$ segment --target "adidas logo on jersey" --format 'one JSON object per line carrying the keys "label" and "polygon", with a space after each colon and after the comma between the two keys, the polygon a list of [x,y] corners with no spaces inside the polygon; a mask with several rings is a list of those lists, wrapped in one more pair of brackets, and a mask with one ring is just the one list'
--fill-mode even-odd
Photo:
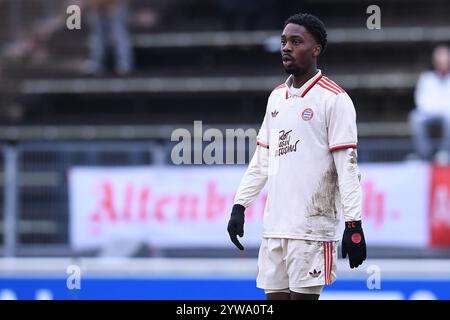
{"label": "adidas logo on jersey", "polygon": [[318,272],[315,268],[312,272],[309,272],[309,273],[312,277],[317,278],[321,273],[320,269]]}
{"label": "adidas logo on jersey", "polygon": [[278,115],[279,111],[275,110],[276,111],[271,112],[272,117],[276,117]]}

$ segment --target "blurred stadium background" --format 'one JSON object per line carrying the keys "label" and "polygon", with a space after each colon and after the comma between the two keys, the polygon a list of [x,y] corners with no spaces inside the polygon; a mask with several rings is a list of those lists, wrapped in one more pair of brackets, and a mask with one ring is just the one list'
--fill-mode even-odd
{"label": "blurred stadium background", "polygon": [[[450,2],[446,0],[395,0],[391,1],[329,0],[266,0],[256,1],[188,0],[130,0],[128,21],[135,67],[120,74],[114,73],[114,50],[107,49],[107,70],[93,75],[86,67],[90,31],[88,0],[0,0],[0,254],[0,299],[263,299],[263,292],[254,287],[263,195],[257,201],[246,224],[245,251],[239,253],[229,241],[226,227],[233,194],[246,165],[174,165],[171,160],[173,129],[186,128],[193,133],[193,121],[203,121],[203,128],[258,129],[263,116],[269,92],[285,79],[278,51],[279,35],[285,18],[301,10],[321,17],[329,30],[329,46],[318,66],[346,90],[353,99],[358,114],[359,152],[364,192],[363,214],[369,258],[359,270],[350,270],[346,260],[339,259],[338,281],[324,292],[322,299],[450,299],[450,168],[415,160],[407,114],[414,108],[414,88],[421,72],[429,69],[432,49],[438,44],[450,42]],[[81,30],[66,29],[67,7],[72,4],[81,6]],[[381,30],[368,30],[366,7],[375,3],[381,7]],[[70,282],[81,273],[81,288],[71,289]],[[244,150],[252,151],[254,140],[246,139]]]}

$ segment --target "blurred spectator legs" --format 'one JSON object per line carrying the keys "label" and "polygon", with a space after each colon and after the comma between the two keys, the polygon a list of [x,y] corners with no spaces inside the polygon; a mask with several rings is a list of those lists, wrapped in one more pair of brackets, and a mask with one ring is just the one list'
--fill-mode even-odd
{"label": "blurred spectator legs", "polygon": [[439,150],[436,155],[440,157],[440,162],[448,162],[450,154],[450,115],[436,114],[431,114],[414,110],[413,110],[410,116],[410,121],[412,129],[413,140],[417,154],[422,159],[427,160],[431,160],[433,156],[433,146],[430,129],[440,124],[441,128],[441,135],[440,139]]}
{"label": "blurred spectator legs", "polygon": [[89,13],[89,24],[91,29],[89,37],[90,59],[89,63],[88,68],[85,72],[95,74],[103,72],[104,64],[105,50],[107,43],[105,34],[107,31],[106,19],[102,17],[101,13],[96,10]]}
{"label": "blurred spectator legs", "polygon": [[115,47],[116,71],[119,75],[124,75],[130,73],[132,69],[133,65],[133,61],[132,48],[130,36],[127,27],[128,7],[124,4],[117,8],[116,12],[112,13],[110,20],[111,24],[111,36]]}
{"label": "blurred spectator legs", "polygon": [[298,13],[302,12],[303,8],[303,0],[275,0],[274,2],[273,0],[274,7],[272,12],[274,12],[276,17],[277,17],[277,28],[281,28],[286,20],[291,16]]}
{"label": "blurred spectator legs", "polygon": [[21,0],[9,0],[9,12],[8,16],[9,36],[9,42],[13,42],[17,41],[20,37],[21,33],[21,27],[20,18],[21,4]]}
{"label": "blurred spectator legs", "polygon": [[133,57],[130,36],[127,28],[128,8],[126,4],[121,4],[112,9],[104,11],[100,10],[93,10],[90,15],[89,19],[91,30],[89,42],[90,50],[90,62],[87,72],[93,74],[101,73],[105,66],[106,49],[110,40],[114,48],[115,68],[115,72],[120,75],[125,75],[131,72],[133,67]]}
{"label": "blurred spectator legs", "polygon": [[258,28],[258,23],[264,21],[264,28],[275,29],[281,28],[288,17],[303,10],[303,0],[227,0],[220,0],[219,4],[222,12],[224,23],[224,28],[227,30],[253,30]]}
{"label": "blurred spectator legs", "polygon": [[260,5],[259,1],[255,0],[220,0],[220,6],[223,13],[224,21],[224,26],[226,30],[237,30],[241,29],[248,30],[252,30],[256,27],[258,19],[259,11],[258,9]]}

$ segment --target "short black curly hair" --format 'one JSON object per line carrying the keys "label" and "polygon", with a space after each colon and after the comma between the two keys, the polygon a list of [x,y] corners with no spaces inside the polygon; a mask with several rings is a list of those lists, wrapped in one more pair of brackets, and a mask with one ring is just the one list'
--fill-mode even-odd
{"label": "short black curly hair", "polygon": [[291,16],[285,21],[284,26],[285,28],[287,24],[292,23],[302,26],[310,32],[317,42],[317,43],[321,45],[322,49],[321,54],[325,51],[327,44],[327,34],[326,29],[324,23],[320,19],[313,15],[306,13],[299,13]]}

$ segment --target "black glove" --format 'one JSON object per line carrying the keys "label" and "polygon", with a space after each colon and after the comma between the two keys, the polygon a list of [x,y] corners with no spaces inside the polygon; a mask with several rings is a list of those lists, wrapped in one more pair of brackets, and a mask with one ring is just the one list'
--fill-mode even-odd
{"label": "black glove", "polygon": [[237,237],[238,234],[242,238],[244,234],[244,215],[245,207],[241,205],[237,204],[235,204],[232,209],[231,217],[230,218],[227,229],[228,232],[231,240],[236,246],[239,250],[244,250],[244,248],[239,241]]}
{"label": "black glove", "polygon": [[345,224],[345,229],[342,240],[342,255],[345,259],[348,252],[349,262],[351,268],[355,268],[362,264],[366,257],[366,245],[364,235],[361,224],[361,221],[346,221]]}

